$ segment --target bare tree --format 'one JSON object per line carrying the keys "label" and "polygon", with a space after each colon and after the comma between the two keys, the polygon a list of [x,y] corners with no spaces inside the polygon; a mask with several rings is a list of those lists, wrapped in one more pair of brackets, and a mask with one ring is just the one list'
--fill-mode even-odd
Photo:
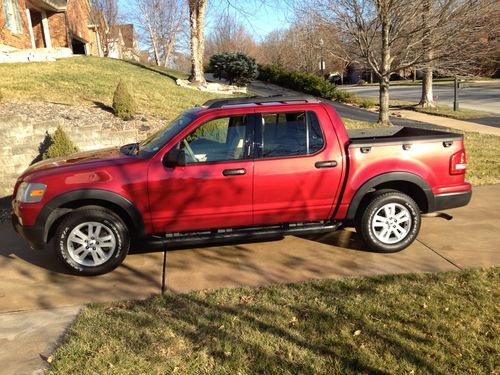
{"label": "bare tree", "polygon": [[192,66],[189,81],[194,84],[202,84],[206,83],[205,77],[204,77],[203,62],[205,43],[205,15],[207,3],[207,0],[188,0],[189,10],[190,34],[191,58]]}
{"label": "bare tree", "polygon": [[152,51],[155,64],[159,66],[167,66],[172,55],[176,39],[184,23],[185,7],[183,0],[135,0],[133,10],[133,16],[136,19],[140,29]]}
{"label": "bare tree", "polygon": [[91,21],[94,25],[98,26],[101,32],[99,33],[100,43],[102,49],[105,56],[108,56],[110,47],[109,33],[112,28],[117,24],[118,20],[118,9],[117,0],[91,0],[91,6],[93,10],[91,13]]}
{"label": "bare tree", "polygon": [[342,36],[334,25],[322,22],[321,18],[313,12],[307,11],[303,11],[296,15],[290,27],[284,30],[277,30],[269,34],[260,45],[261,52],[259,61],[266,63],[278,64],[293,70],[299,70],[311,73],[318,73],[321,71],[320,66],[320,61],[324,61],[326,66],[324,73],[337,73],[342,74],[350,60],[346,45],[342,41]]}
{"label": "bare tree", "polygon": [[259,51],[257,46],[251,34],[245,28],[242,23],[238,22],[235,18],[228,14],[223,14],[218,17],[219,21],[210,35],[206,38],[205,55],[208,58],[215,53],[228,52],[241,52],[257,59]]}
{"label": "bare tree", "polygon": [[[476,0],[469,1],[457,0],[441,0],[434,2],[428,11],[430,0],[312,0],[311,4],[323,17],[326,22],[333,22],[342,27],[342,31],[356,44],[358,57],[365,60],[379,79],[379,97],[380,103],[379,122],[383,124],[389,124],[389,91],[391,75],[417,65],[424,65],[450,54],[455,48],[459,48],[460,38],[465,32],[462,27],[469,10],[473,9]],[[425,17],[425,22],[421,22],[423,13]]]}
{"label": "bare tree", "polygon": [[[491,35],[498,35],[499,31],[497,18],[500,12],[500,5],[497,1],[487,0],[471,1],[449,10],[449,17],[445,23],[446,27],[443,31],[443,24],[435,25],[429,22],[430,15],[439,4],[437,0],[425,0],[422,15],[422,23],[424,30],[424,36],[423,43],[427,62],[423,66],[424,70],[421,99],[418,105],[424,107],[435,107],[433,92],[433,73],[437,71],[442,74],[458,76],[473,76],[481,72],[481,66],[490,58],[495,55],[494,51],[497,45]],[[496,13],[496,17],[490,16]]]}

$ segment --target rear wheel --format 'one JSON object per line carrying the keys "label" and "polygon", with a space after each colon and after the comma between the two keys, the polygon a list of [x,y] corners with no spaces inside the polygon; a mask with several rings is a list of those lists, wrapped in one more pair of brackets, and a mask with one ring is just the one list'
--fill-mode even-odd
{"label": "rear wheel", "polygon": [[407,195],[396,191],[391,191],[374,196],[360,215],[357,221],[356,229],[369,248],[375,251],[387,253],[400,251],[409,246],[417,237],[420,227],[421,221],[419,208],[415,201]]}
{"label": "rear wheel", "polygon": [[64,263],[73,273],[81,275],[97,275],[109,272],[121,264],[128,252],[130,244],[129,234],[126,226],[120,218],[108,209],[91,207],[79,209],[72,212],[60,223],[53,239],[54,249]]}

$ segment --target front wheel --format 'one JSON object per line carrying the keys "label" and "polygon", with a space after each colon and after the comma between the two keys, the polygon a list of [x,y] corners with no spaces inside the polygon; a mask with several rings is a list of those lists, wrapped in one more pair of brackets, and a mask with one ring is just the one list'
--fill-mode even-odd
{"label": "front wheel", "polygon": [[119,217],[107,209],[95,207],[77,209],[66,216],[57,228],[53,241],[55,251],[72,273],[82,275],[97,275],[109,272],[121,264],[128,252],[130,243],[127,227]]}
{"label": "front wheel", "polygon": [[386,253],[396,252],[404,249],[410,245],[416,238],[419,232],[421,221],[419,208],[415,201],[407,195],[396,191],[391,191],[377,195],[369,202],[361,216],[356,229],[369,248],[375,251]]}

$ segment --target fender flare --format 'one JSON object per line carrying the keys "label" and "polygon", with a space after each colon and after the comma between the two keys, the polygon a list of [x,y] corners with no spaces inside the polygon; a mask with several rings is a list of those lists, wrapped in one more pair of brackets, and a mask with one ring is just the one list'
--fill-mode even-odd
{"label": "fender flare", "polygon": [[349,221],[354,220],[357,211],[362,200],[370,190],[379,185],[392,182],[405,182],[415,185],[422,190],[426,198],[427,208],[424,212],[431,212],[435,210],[435,201],[432,189],[426,181],[421,177],[415,174],[408,172],[388,172],[374,177],[366,182],[357,190],[352,199],[345,219]]}
{"label": "fender flare", "polygon": [[68,203],[88,200],[93,201],[98,201],[109,202],[118,207],[128,216],[128,221],[132,226],[136,235],[139,237],[145,236],[145,227],[143,217],[139,211],[131,201],[121,195],[111,191],[102,189],[89,188],[75,190],[58,195],[45,204],[36,219],[36,226],[44,229],[43,240],[46,244],[48,240],[49,231],[55,221],[62,216],[71,211],[71,209],[61,207]]}

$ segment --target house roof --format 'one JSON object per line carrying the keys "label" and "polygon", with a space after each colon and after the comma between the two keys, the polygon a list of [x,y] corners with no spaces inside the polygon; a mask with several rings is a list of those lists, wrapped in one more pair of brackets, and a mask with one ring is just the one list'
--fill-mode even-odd
{"label": "house roof", "polygon": [[135,47],[135,32],[133,24],[122,24],[120,25],[115,25],[111,27],[110,33],[113,38],[118,39],[120,33],[123,40],[124,46],[131,49]]}

